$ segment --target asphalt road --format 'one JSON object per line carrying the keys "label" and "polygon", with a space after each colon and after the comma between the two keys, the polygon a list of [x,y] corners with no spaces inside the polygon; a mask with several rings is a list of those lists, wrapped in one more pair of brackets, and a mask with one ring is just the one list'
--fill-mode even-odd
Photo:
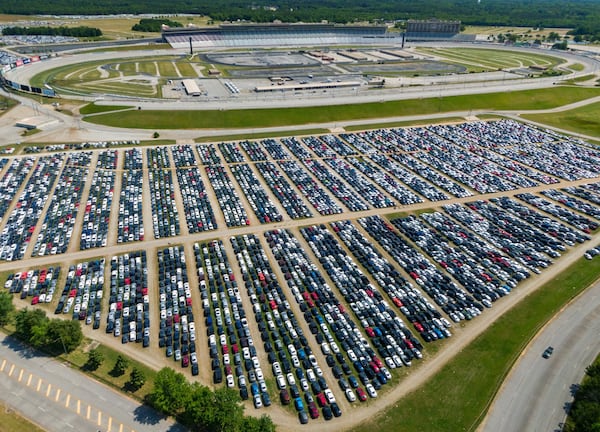
{"label": "asphalt road", "polygon": [[[560,431],[572,399],[572,392],[583,377],[585,369],[594,359],[600,350],[600,283],[597,283],[563,311],[542,330],[526,349],[505,381],[479,431],[484,432],[520,432],[525,431],[538,432],[547,432]],[[554,354],[548,359],[544,359],[541,354],[549,346],[554,346]]]}
{"label": "asphalt road", "polygon": [[182,432],[186,429],[136,401],[126,397],[115,391],[55,360],[20,344],[12,338],[0,334],[0,398],[6,405],[30,419],[48,432],[97,432],[131,432],[135,431],[162,432],[167,431]]}

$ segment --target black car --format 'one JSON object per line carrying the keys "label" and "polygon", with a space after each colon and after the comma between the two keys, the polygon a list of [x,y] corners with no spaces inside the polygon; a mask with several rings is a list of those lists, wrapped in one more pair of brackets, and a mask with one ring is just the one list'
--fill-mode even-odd
{"label": "black car", "polygon": [[333,417],[332,411],[330,407],[328,406],[324,406],[322,410],[323,412],[323,416],[325,420],[331,420]]}
{"label": "black car", "polygon": [[554,349],[552,346],[550,346],[542,353],[543,358],[547,359],[550,358],[553,353]]}
{"label": "black car", "polygon": [[298,413],[298,417],[301,424],[307,424],[308,422],[308,417],[307,413],[303,410]]}

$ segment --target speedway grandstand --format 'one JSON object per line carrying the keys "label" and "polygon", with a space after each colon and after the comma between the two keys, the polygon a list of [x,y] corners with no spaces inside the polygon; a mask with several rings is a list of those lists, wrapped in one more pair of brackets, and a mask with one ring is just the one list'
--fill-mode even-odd
{"label": "speedway grandstand", "polygon": [[216,27],[209,27],[163,28],[162,35],[164,41],[168,43],[174,48],[190,48],[190,41],[193,49],[251,47],[310,46],[355,45],[390,44],[402,44],[402,34],[388,32],[386,26],[367,26],[324,24],[222,24]]}

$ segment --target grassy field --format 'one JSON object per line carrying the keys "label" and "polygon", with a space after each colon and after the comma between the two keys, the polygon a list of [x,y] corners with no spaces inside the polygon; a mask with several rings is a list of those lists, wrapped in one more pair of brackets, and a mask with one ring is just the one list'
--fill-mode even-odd
{"label": "grassy field", "polygon": [[523,118],[549,125],[549,126],[581,133],[592,136],[600,137],[600,103],[595,103],[575,109],[567,111],[548,114],[532,114],[522,115]]}
{"label": "grassy field", "polygon": [[565,61],[554,56],[533,54],[526,52],[471,48],[421,48],[417,51],[437,56],[459,63],[476,66],[482,66],[491,70],[526,67],[535,65],[547,67],[550,69]]}
{"label": "grassy field", "polygon": [[85,343],[80,348],[67,355],[61,355],[59,358],[66,360],[74,366],[98,380],[120,390],[127,390],[125,385],[129,378],[132,369],[135,367],[142,371],[146,379],[145,384],[138,390],[134,392],[126,392],[131,396],[141,401],[152,390],[156,371],[129,357],[129,366],[124,374],[120,376],[114,376],[110,373],[114,366],[117,358],[120,353],[103,345],[98,345],[98,350],[104,355],[104,361],[96,371],[86,371],[84,367],[89,355],[84,350]]}
{"label": "grassy field", "polygon": [[79,110],[81,115],[86,115],[100,113],[104,112],[117,111],[134,108],[133,106],[106,105],[98,105],[91,103],[86,105]]}
{"label": "grassy field", "polygon": [[[110,16],[104,17],[96,17],[83,19],[79,18],[51,18],[47,16],[28,16],[6,15],[2,14],[0,17],[0,24],[11,23],[22,21],[17,25],[24,25],[24,22],[30,21],[45,22],[51,27],[64,26],[70,27],[81,26],[95,27],[101,29],[105,38],[110,39],[143,38],[154,38],[159,36],[159,33],[134,32],[131,27],[140,21],[139,17]],[[197,15],[192,16],[175,16],[168,18],[174,21],[177,21],[184,25],[193,24],[199,26],[208,26],[208,17]]]}
{"label": "grassy field", "polygon": [[483,95],[470,95],[439,98],[420,99],[349,105],[338,105],[304,108],[287,108],[244,110],[202,111],[156,111],[146,110],[100,115],[85,120],[99,124],[130,128],[173,129],[234,128],[268,127],[364,119],[485,109],[490,110],[508,110],[521,109],[525,110],[546,109],[559,106],[600,95],[600,89],[590,88],[574,88],[558,87],[549,89],[498,93]]}
{"label": "grassy field", "polygon": [[34,424],[30,422],[19,414],[10,409],[5,405],[0,403],[0,432],[15,432],[19,431],[36,432],[44,432],[44,430]]}
{"label": "grassy field", "polygon": [[423,432],[474,431],[482,419],[501,384],[521,352],[542,326],[567,303],[597,279],[600,274],[600,259],[589,261],[582,258],[556,278],[527,297],[497,321],[472,343],[464,349],[437,374],[418,390],[403,398],[391,408],[353,429],[353,432],[378,432],[397,431],[401,423],[403,432]]}

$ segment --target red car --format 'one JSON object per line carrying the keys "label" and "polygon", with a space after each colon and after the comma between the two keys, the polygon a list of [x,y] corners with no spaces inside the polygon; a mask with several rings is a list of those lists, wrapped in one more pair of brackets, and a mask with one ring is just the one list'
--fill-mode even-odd
{"label": "red car", "polygon": [[365,391],[361,388],[359,386],[356,390],[358,397],[361,402],[365,402],[367,400],[367,396]]}
{"label": "red car", "polygon": [[325,407],[323,406],[327,405],[327,401],[323,393],[321,392],[322,393],[318,393],[316,396],[317,401],[320,407]]}
{"label": "red car", "polygon": [[308,405],[308,407],[309,413],[312,419],[315,419],[319,417],[319,411],[315,403],[316,402],[310,402]]}

